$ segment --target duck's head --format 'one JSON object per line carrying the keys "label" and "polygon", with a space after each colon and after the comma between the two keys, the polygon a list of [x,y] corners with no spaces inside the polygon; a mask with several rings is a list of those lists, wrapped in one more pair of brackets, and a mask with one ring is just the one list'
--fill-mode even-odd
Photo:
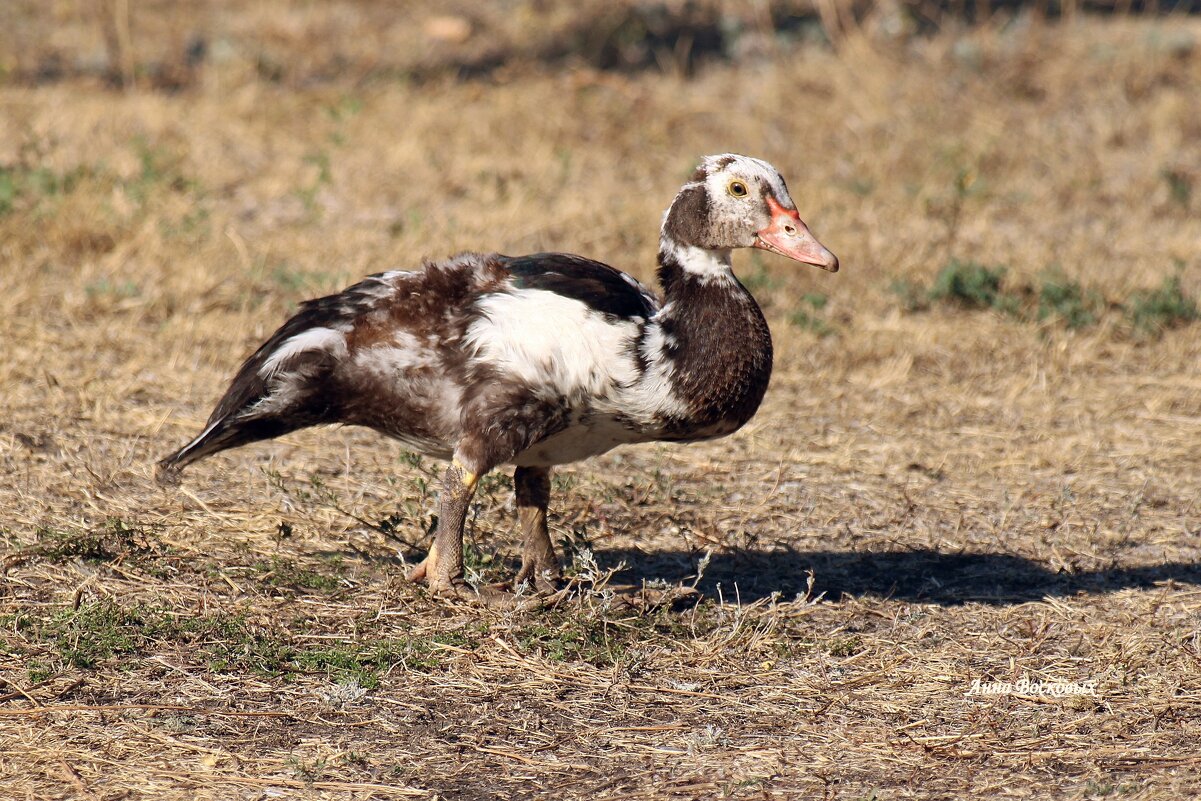
{"label": "duck's head", "polygon": [[801,219],[782,176],[772,165],[762,160],[735,154],[723,154],[705,157],[698,166],[690,181],[683,187],[664,217],[663,237],[676,245],[712,251],[722,251],[750,247],[762,249],[835,273],[839,268],[838,259],[816,239]]}

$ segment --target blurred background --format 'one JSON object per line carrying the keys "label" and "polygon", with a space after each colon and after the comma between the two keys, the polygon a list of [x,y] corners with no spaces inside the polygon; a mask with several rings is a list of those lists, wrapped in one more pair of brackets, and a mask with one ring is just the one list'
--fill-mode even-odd
{"label": "blurred background", "polygon": [[[179,271],[217,276],[236,262],[235,281],[267,274],[267,289],[331,289],[359,272],[468,248],[508,250],[569,249],[612,260],[644,277],[653,257],[657,215],[700,155],[733,149],[772,160],[790,180],[803,214],[850,268],[837,282],[762,274],[764,258],[752,256],[768,304],[777,285],[804,292],[873,283],[881,300],[908,308],[927,304],[927,286],[952,260],[990,269],[961,276],[999,291],[1003,267],[1018,306],[1040,293],[1048,269],[1079,283],[1074,321],[1089,319],[1196,256],[1201,117],[1195,113],[1201,60],[1193,2],[849,2],[829,0],[555,2],[165,2],[126,0],[10,0],[0,11],[0,206],[9,259],[27,270],[42,254],[92,287],[126,286],[126,305],[180,297]],[[33,243],[20,233],[31,219],[39,222]],[[154,268],[168,257],[176,269]]]}
{"label": "blurred background", "polygon": [[[114,714],[11,717],[0,735],[20,797],[222,798],[278,780],[318,797],[313,781],[402,782],[444,797],[479,797],[664,798],[651,776],[676,776],[679,797],[747,798],[1190,797],[1198,785],[1201,505],[1201,3],[882,0],[371,2],[100,0],[0,0],[0,665],[9,702],[132,703],[259,705],[274,717],[235,719]],[[804,219],[843,264],[834,276],[759,252],[734,254],[735,271],[764,309],[775,339],[775,372],[763,408],[737,436],[698,445],[630,447],[556,472],[551,529],[574,573],[591,557],[626,580],[695,583],[708,599],[696,612],[619,619],[589,602],[525,621],[434,603],[398,577],[428,541],[439,468],[362,429],[312,430],[213,457],[170,492],[153,483],[151,464],[197,432],[238,364],[304,300],[342,288],[363,275],[471,249],[516,254],[559,249],[601,259],[652,283],[660,216],[701,155],[732,151],[768,159],[782,171]],[[508,576],[519,548],[507,476],[481,481],[468,544],[471,569],[487,579]],[[1099,680],[1099,699],[965,699],[973,678]],[[331,709],[333,681],[381,687],[363,707]]]}

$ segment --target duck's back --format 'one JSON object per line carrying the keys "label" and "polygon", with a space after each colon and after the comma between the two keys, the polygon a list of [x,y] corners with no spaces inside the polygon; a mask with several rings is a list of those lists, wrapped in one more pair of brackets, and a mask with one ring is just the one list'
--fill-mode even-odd
{"label": "duck's back", "polygon": [[637,378],[637,342],[646,321],[658,310],[657,298],[636,280],[604,264],[565,254],[538,254],[521,257],[467,253],[414,270],[375,274],[335,295],[309,301],[243,364],[199,437],[160,464],[171,472],[217,451],[313,425],[338,423],[364,425],[399,440],[407,447],[431,455],[448,458],[463,435],[488,424],[493,416],[527,398],[536,424],[527,438],[540,439],[569,427]]}

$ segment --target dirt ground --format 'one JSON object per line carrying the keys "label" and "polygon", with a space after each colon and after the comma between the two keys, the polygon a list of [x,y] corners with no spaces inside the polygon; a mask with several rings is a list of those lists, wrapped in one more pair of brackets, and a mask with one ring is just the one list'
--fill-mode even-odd
{"label": "dirt ground", "polygon": [[[999,14],[992,24],[925,35],[879,12],[829,46],[811,20],[781,15],[735,20],[709,55],[660,31],[640,51],[619,25],[586,57],[550,44],[591,25],[557,4],[504,3],[485,13],[411,2],[400,19],[377,3],[180,5],[14,3],[5,14],[0,79],[0,799],[533,798],[628,799],[1201,798],[1201,336],[1201,21],[1184,17],[1039,20]],[[763,409],[742,432],[711,444],[628,448],[556,473],[551,526],[579,592],[557,608],[520,614],[434,600],[402,578],[427,545],[438,468],[361,429],[312,430],[197,464],[177,489],[154,484],[152,462],[196,433],[239,362],[302,301],[373,273],[468,249],[578,251],[652,280],[659,216],[700,155],[733,150],[770,159],[785,175],[804,219],[844,265],[834,276],[765,255],[736,254],[734,267],[765,308],[776,343],[776,371]],[[472,519],[469,570],[483,580],[506,576],[518,553],[509,477],[486,477]],[[624,604],[614,584],[697,587],[701,601]]]}

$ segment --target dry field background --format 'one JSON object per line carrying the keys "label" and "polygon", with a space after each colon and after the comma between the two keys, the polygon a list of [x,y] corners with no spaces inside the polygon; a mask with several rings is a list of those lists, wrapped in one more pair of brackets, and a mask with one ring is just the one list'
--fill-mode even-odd
{"label": "dry field background", "polygon": [[[824,45],[819,25],[787,4],[687,6],[700,20],[686,38],[563,4],[512,2],[439,19],[435,4],[309,3],[6,3],[0,69],[0,797],[17,799],[444,798],[1191,798],[1201,786],[1201,329],[1188,299],[1201,296],[1201,27],[1191,18],[996,17],[987,25],[919,36],[897,8],[864,15]],[[434,601],[402,580],[403,563],[421,555],[432,510],[432,466],[361,430],[317,430],[217,457],[192,469],[178,490],[154,485],[151,462],[195,432],[240,360],[300,301],[371,273],[469,249],[580,251],[651,279],[659,215],[699,155],[731,149],[768,158],[785,173],[805,219],[844,264],[837,276],[743,253],[735,265],[766,309],[777,343],[776,373],[763,410],[740,434],[714,444],[631,448],[559,472],[552,529],[567,545],[580,596],[555,610],[515,615]],[[509,568],[517,550],[507,476],[487,479],[474,516],[472,569],[487,578]],[[697,585],[705,600],[685,607],[622,606],[604,587],[607,581]],[[973,681],[1096,681],[1094,697],[968,696]],[[725,39],[703,56],[708,12],[726,20]],[[595,32],[590,51],[569,32]]]}

